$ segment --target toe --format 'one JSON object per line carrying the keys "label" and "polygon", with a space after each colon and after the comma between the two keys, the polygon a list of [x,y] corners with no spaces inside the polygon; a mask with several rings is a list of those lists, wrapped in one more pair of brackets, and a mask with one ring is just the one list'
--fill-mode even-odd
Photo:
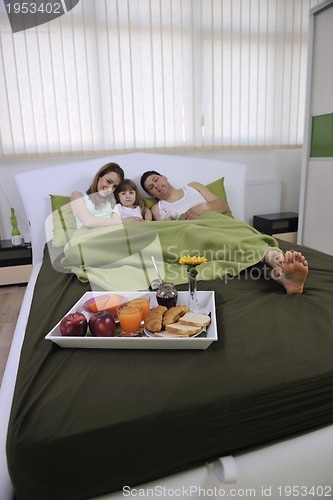
{"label": "toe", "polygon": [[287,251],[285,254],[285,264],[288,264],[292,262],[293,258],[293,253],[291,251]]}

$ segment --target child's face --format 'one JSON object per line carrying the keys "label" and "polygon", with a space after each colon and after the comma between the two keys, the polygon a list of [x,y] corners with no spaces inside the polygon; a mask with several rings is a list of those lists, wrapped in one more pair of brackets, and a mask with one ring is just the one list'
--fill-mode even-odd
{"label": "child's face", "polygon": [[121,204],[126,207],[133,208],[134,208],[134,204],[136,200],[136,193],[135,191],[130,189],[130,190],[123,191],[118,193],[119,199]]}

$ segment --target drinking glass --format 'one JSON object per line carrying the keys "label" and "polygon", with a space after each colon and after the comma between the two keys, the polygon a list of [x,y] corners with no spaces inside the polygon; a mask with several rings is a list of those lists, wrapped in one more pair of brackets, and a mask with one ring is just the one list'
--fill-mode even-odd
{"label": "drinking glass", "polygon": [[120,324],[120,328],[125,336],[135,336],[140,334],[142,311],[142,306],[138,305],[132,305],[129,303],[127,303],[117,308],[117,313]]}
{"label": "drinking glass", "polygon": [[146,298],[140,298],[142,297],[134,299],[130,301],[129,300],[129,305],[137,306],[142,307],[142,315],[141,319],[144,321],[146,316],[150,309],[150,297]]}

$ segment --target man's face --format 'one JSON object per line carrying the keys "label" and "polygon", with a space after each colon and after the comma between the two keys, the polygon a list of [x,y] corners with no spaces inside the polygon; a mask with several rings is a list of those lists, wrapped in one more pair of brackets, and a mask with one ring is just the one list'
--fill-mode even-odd
{"label": "man's face", "polygon": [[144,184],[147,191],[154,197],[158,199],[162,199],[167,195],[169,188],[169,184],[167,178],[163,175],[151,174],[153,175],[148,176]]}

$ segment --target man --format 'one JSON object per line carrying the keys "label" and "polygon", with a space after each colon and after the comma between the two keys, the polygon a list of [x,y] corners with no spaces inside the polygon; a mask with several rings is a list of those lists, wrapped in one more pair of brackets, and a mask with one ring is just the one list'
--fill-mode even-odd
{"label": "man", "polygon": [[[214,211],[223,214],[228,208],[227,203],[213,194],[204,186],[197,182],[192,182],[180,189],[176,189],[169,183],[167,178],[156,171],[147,171],[141,177],[140,181],[142,188],[159,201],[152,208],[152,213],[154,220],[162,220],[166,218],[178,219],[181,214],[184,214],[186,220],[194,220],[201,216],[205,211]],[[273,247],[268,245],[264,252],[262,261],[269,266],[269,277],[280,283],[285,289],[288,294],[301,294],[303,291],[304,283],[308,273],[308,264],[305,258],[300,252],[294,251],[295,252],[287,251],[285,255],[279,248],[276,241],[273,239]],[[248,225],[235,220],[235,227],[238,226],[243,233],[242,239],[246,240],[249,236],[256,232],[258,240],[264,239],[261,234]]]}
{"label": "man", "polygon": [[167,177],[155,171],[148,171],[143,174],[140,181],[143,189],[160,201],[152,207],[152,212],[154,220],[162,220],[169,217],[176,218],[185,213],[185,220],[195,220],[207,210],[223,213],[228,210],[228,206],[226,202],[214,194],[209,191],[207,187],[197,182],[192,182],[180,189],[176,189],[169,183]]}

